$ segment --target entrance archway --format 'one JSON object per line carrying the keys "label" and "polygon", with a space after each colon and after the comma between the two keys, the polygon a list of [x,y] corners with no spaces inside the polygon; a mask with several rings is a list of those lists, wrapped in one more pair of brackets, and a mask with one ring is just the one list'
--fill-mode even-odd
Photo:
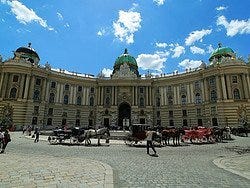
{"label": "entrance archway", "polygon": [[124,102],[125,103],[121,103],[119,106],[118,121],[118,126],[119,128],[123,128],[123,123],[126,118],[126,121],[130,123],[131,115],[131,107],[128,103]]}

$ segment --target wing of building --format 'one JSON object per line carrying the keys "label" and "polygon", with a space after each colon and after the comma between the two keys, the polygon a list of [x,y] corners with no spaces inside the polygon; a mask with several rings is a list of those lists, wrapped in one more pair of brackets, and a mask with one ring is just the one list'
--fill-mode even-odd
{"label": "wing of building", "polygon": [[73,73],[63,70],[54,70],[47,62],[45,66],[39,65],[39,57],[35,50],[31,48],[29,43],[29,47],[20,47],[14,53],[14,57],[5,61],[0,60],[0,124],[5,125],[15,125],[18,130],[22,126],[32,125],[43,128],[66,126],[79,126],[83,127],[106,126],[122,130],[132,124],[148,124],[154,126],[206,126],[235,126],[246,123],[250,116],[250,81],[249,77],[250,65],[237,58],[234,52],[231,48],[219,46],[210,56],[208,66],[204,63],[194,70],[188,70],[182,74],[174,73],[170,75],[163,75],[154,77],[150,75],[140,76],[136,59],[128,53],[127,49],[115,61],[111,77],[107,78],[101,76],[97,77],[90,75]]}

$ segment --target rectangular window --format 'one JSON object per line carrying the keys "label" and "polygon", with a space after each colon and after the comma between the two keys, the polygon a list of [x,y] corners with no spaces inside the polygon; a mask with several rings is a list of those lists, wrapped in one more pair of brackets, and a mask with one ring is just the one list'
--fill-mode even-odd
{"label": "rectangular window", "polygon": [[82,86],[78,86],[78,92],[81,92],[82,90]]}
{"label": "rectangular window", "polygon": [[36,85],[39,85],[37,86],[41,85],[41,80],[42,79],[38,78],[36,80]]}
{"label": "rectangular window", "polygon": [[237,76],[232,76],[232,83],[237,83]]}
{"label": "rectangular window", "polygon": [[141,94],[144,93],[144,89],[145,88],[141,87],[140,86],[139,91]]}
{"label": "rectangular window", "polygon": [[187,110],[182,110],[183,117],[186,117],[187,115]]}
{"label": "rectangular window", "polygon": [[210,79],[209,77],[209,85],[211,86],[215,86],[215,77],[211,77]]}
{"label": "rectangular window", "polygon": [[172,87],[170,86],[168,86],[168,92],[171,92],[172,91]]}
{"label": "rectangular window", "polygon": [[39,106],[34,106],[34,115],[38,115],[39,110]]}
{"label": "rectangular window", "polygon": [[195,84],[195,89],[200,89],[201,85],[200,81],[196,81]]}
{"label": "rectangular window", "polygon": [[14,75],[13,78],[13,82],[18,82],[19,76],[18,75]]}
{"label": "rectangular window", "polygon": [[53,108],[49,108],[48,111],[48,115],[53,115]]}
{"label": "rectangular window", "polygon": [[95,90],[94,87],[91,87],[90,89],[90,93],[93,94],[94,94]]}
{"label": "rectangular window", "polygon": [[214,107],[211,107],[211,115],[215,115],[217,113],[216,106],[212,106]]}
{"label": "rectangular window", "polygon": [[55,88],[56,86],[56,82],[51,82],[51,88]]}
{"label": "rectangular window", "polygon": [[201,116],[201,109],[199,107],[197,110],[197,116]]}
{"label": "rectangular window", "polygon": [[171,117],[171,119],[174,115],[172,110],[170,111],[169,112],[169,117]]}

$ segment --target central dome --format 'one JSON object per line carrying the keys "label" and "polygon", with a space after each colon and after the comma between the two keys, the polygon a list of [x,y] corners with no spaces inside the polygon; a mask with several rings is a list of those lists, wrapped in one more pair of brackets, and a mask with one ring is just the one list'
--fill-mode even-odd
{"label": "central dome", "polygon": [[31,42],[30,44],[29,42],[28,47],[19,47],[14,53],[14,59],[24,59],[30,62],[31,63],[32,63],[39,64],[37,63],[41,60],[40,59],[36,51],[32,48],[31,47]]}
{"label": "central dome", "polygon": [[126,48],[124,52],[124,53],[117,58],[114,65],[113,74],[121,69],[119,68],[125,65],[125,64],[129,67],[130,71],[136,74],[138,78],[139,74],[138,69],[138,66],[136,60],[134,57],[128,54],[128,50]]}
{"label": "central dome", "polygon": [[136,59],[132,56],[128,54],[128,50],[126,49],[125,48],[124,54],[123,54],[117,58],[115,62],[115,66],[120,65],[126,63],[131,64],[135,66],[137,66],[137,64]]}
{"label": "central dome", "polygon": [[222,56],[223,57],[235,57],[235,53],[234,52],[231,48],[227,47],[222,47],[220,43],[219,42],[218,47],[211,55],[209,59],[210,63],[212,61],[214,61],[212,60],[216,58],[220,60]]}

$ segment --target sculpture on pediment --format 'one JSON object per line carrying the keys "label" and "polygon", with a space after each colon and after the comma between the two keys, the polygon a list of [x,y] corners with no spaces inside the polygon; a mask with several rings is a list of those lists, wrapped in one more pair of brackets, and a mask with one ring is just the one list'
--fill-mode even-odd
{"label": "sculpture on pediment", "polygon": [[130,68],[127,63],[125,63],[121,65],[119,70],[114,73],[112,77],[113,79],[118,78],[130,78],[134,79],[137,78],[137,75],[133,72],[130,70]]}

